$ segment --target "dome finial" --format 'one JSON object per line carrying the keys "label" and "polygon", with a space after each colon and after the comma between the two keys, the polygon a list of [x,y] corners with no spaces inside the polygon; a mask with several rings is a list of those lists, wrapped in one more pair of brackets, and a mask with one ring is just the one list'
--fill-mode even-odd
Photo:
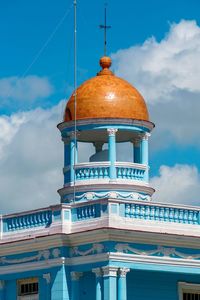
{"label": "dome finial", "polygon": [[107,56],[103,56],[102,58],[101,56],[100,62],[99,62],[101,67],[103,68],[101,69],[109,69],[112,63],[111,58]]}
{"label": "dome finial", "polygon": [[109,69],[112,64],[112,62],[111,58],[107,56],[103,56],[102,58],[101,56],[100,62],[99,60],[100,65],[102,68],[102,70],[96,75],[113,75],[112,71],[110,70]]}

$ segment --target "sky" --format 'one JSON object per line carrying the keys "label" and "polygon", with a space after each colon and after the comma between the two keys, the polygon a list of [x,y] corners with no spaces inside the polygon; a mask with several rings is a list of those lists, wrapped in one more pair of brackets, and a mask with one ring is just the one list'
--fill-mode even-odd
{"label": "sky", "polygon": [[[1,41],[0,74],[0,212],[4,213],[42,207],[59,202],[59,197],[56,191],[63,185],[62,169],[63,165],[63,146],[56,125],[61,122],[65,105],[73,89],[73,0],[28,0],[0,0],[0,37]],[[200,13],[200,0],[142,0],[138,1],[126,0],[107,0],[107,13],[108,25],[112,25],[108,32],[107,52],[113,60],[112,69],[115,74],[129,81],[141,92],[147,103],[151,119],[156,125],[150,140],[150,152],[151,184],[156,190],[153,200],[157,201],[183,204],[200,205]],[[98,26],[103,23],[104,1],[77,0],[77,74],[78,84],[95,75],[99,70],[98,60],[103,54],[103,32]]]}

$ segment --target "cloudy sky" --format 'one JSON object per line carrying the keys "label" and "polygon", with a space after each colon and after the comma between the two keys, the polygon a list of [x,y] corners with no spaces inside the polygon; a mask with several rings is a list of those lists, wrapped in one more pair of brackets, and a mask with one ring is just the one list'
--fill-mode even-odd
{"label": "cloudy sky", "polygon": [[[63,146],[56,126],[62,119],[64,107],[73,87],[73,0],[34,0],[2,1],[0,3],[0,35],[1,39],[0,76],[0,212],[4,213],[45,206],[60,201],[56,190],[62,186]],[[142,0],[138,1],[126,0],[122,1],[108,0],[108,22],[112,27],[108,33],[108,52],[113,61],[113,71],[133,84],[143,95],[147,103],[152,121],[157,125],[152,134],[150,145],[151,183],[157,189],[153,200],[165,202],[200,205],[200,14],[200,0]],[[103,34],[97,26],[103,22],[103,9],[104,1],[78,0],[78,33],[78,80],[79,84],[99,71],[98,62],[103,53]]]}

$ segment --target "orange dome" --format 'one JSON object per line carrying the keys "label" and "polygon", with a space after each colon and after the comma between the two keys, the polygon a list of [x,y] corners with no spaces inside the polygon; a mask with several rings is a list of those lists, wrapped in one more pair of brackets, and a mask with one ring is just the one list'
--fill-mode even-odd
{"label": "orange dome", "polygon": [[[114,75],[109,69],[111,65],[111,59],[108,57],[102,57],[100,60],[100,64],[102,69],[96,76],[84,82],[76,91],[76,120],[99,118],[124,118],[141,120],[148,121],[149,119],[147,107],[143,98],[139,92],[130,84],[126,81]],[[69,121],[74,120],[74,106],[75,94],[74,92],[67,103],[64,116],[64,121]]]}

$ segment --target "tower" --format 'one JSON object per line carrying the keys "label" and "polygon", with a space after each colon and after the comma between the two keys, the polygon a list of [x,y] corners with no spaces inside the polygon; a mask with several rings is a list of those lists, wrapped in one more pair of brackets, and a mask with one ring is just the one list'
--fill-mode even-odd
{"label": "tower", "polygon": [[[102,70],[94,77],[83,83],[71,96],[66,106],[64,117],[64,121],[58,125],[64,144],[64,187],[59,190],[62,203],[79,203],[88,205],[92,202],[95,206],[95,200],[102,200],[110,198],[122,201],[124,204],[128,200],[139,200],[150,201],[154,191],[149,185],[148,139],[153,128],[154,124],[150,122],[147,108],[144,99],[136,89],[126,81],[114,75],[110,69],[111,59],[105,56],[100,59],[100,63]],[[86,161],[82,162],[78,161],[81,155],[81,143],[85,143],[90,144],[94,151],[93,155],[88,156]],[[121,160],[120,157],[120,149],[125,146],[130,156]]]}

